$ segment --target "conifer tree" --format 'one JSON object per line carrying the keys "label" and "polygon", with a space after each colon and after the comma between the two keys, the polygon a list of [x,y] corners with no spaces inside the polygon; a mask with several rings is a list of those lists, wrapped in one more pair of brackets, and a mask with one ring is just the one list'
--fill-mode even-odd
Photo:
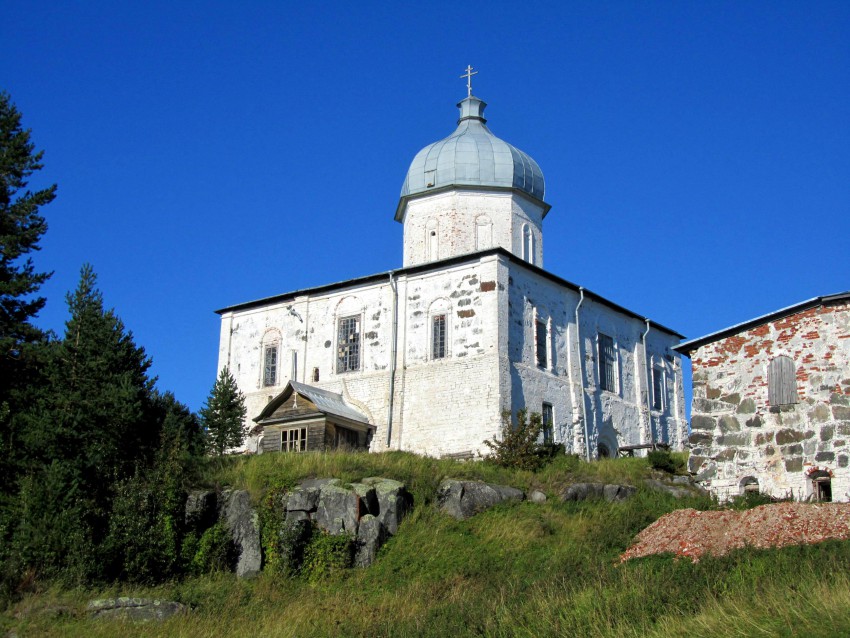
{"label": "conifer tree", "polygon": [[242,445],[245,436],[244,421],[246,410],[244,398],[228,368],[224,367],[214,385],[210,395],[200,412],[201,422],[206,432],[207,440],[207,448],[210,453],[219,456],[224,454],[225,450]]}
{"label": "conifer tree", "polygon": [[30,176],[41,167],[42,151],[36,152],[30,138],[30,131],[21,128],[21,117],[7,93],[0,91],[0,361],[15,360],[19,345],[39,339],[43,334],[29,322],[45,304],[45,298],[32,296],[49,277],[50,273],[37,273],[28,253],[39,249],[38,242],[48,227],[39,212],[40,207],[50,203],[55,197],[56,185],[34,192],[26,190]]}
{"label": "conifer tree", "polygon": [[69,570],[79,582],[99,576],[102,565],[97,553],[107,529],[114,484],[136,474],[137,468],[152,464],[159,444],[164,412],[153,403],[153,381],[146,375],[151,362],[112,310],[106,310],[91,266],[85,265],[77,290],[66,297],[71,314],[62,341],[54,344],[47,371],[47,385],[27,414],[27,427],[22,436],[27,448],[20,497],[21,516],[16,540],[18,551],[27,565],[46,573]]}
{"label": "conifer tree", "polygon": [[32,400],[32,395],[43,383],[40,373],[43,353],[39,348],[46,335],[30,322],[44,305],[45,299],[34,295],[50,274],[36,272],[29,254],[39,249],[38,242],[48,226],[38,210],[55,198],[56,185],[33,192],[27,190],[29,177],[41,168],[42,152],[36,152],[28,130],[21,127],[21,117],[7,93],[0,91],[0,381],[0,473],[4,478],[0,483],[0,494],[9,494],[15,490],[20,458],[19,439],[21,408]]}

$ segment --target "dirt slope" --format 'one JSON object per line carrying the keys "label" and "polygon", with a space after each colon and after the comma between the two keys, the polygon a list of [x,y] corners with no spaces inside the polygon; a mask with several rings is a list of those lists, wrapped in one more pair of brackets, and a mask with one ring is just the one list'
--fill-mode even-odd
{"label": "dirt slope", "polygon": [[780,547],[799,544],[811,544],[831,539],[850,540],[850,504],[840,503],[809,504],[799,503],[780,503],[767,505],[744,511],[699,511],[692,509],[677,510],[662,517],[639,533],[634,544],[621,555],[621,561],[653,554],[670,553],[697,561],[704,554],[719,556],[748,545],[759,548]]}

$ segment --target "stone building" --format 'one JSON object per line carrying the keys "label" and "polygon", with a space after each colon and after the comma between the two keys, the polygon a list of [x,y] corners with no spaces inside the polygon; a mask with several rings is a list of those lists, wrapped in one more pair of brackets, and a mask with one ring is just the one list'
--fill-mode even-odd
{"label": "stone building", "polygon": [[[433,455],[477,456],[487,452],[484,441],[499,436],[504,411],[523,408],[543,414],[545,440],[564,444],[568,451],[588,456],[616,454],[621,447],[667,442],[678,448],[686,438],[680,356],[673,350],[681,335],[543,269],[543,222],[551,207],[544,201],[544,177],[535,160],[491,133],[483,116],[485,103],[470,93],[461,103],[457,129],[448,137],[425,147],[415,156],[404,181],[394,219],[404,225],[402,268],[222,308],[219,368],[228,366],[247,398],[248,418],[256,436],[267,430],[262,443],[252,439],[248,447],[261,451],[280,449],[328,449],[343,440],[369,445],[371,450],[400,449]],[[349,410],[347,423],[311,407],[306,416],[291,408],[292,399],[323,391],[334,396],[331,401]],[[304,419],[324,423],[311,440]]]}
{"label": "stone building", "polygon": [[753,489],[780,498],[850,501],[850,292],[805,301],[677,346],[676,350],[691,357],[693,368],[693,390],[689,470],[722,501]]}

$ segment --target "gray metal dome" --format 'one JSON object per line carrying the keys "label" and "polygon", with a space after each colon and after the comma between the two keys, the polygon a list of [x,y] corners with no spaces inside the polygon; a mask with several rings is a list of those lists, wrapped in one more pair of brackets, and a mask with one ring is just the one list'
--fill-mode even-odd
{"label": "gray metal dome", "polygon": [[538,165],[530,156],[492,134],[485,124],[483,112],[487,104],[473,95],[459,102],[460,116],[457,129],[448,137],[423,148],[414,158],[408,171],[401,193],[405,197],[452,185],[462,185],[516,188],[542,201],[545,193],[544,177]]}

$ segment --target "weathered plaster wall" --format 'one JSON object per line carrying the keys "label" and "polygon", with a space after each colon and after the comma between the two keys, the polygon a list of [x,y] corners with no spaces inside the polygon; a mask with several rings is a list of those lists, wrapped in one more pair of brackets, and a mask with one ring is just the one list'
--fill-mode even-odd
{"label": "weathered plaster wall", "polygon": [[[398,277],[398,344],[393,423],[390,446],[435,455],[482,451],[482,441],[497,433],[499,420],[498,343],[495,256],[434,272]],[[377,428],[371,450],[387,449],[393,294],[388,277],[386,283],[357,286],[321,295],[300,297],[290,302],[223,315],[218,368],[228,365],[246,396],[249,426],[271,397],[279,393],[292,377],[292,352],[297,353],[296,380],[342,394],[346,400],[366,414]],[[358,371],[336,373],[338,319],[352,315],[361,317],[361,365]],[[431,351],[431,318],[438,312],[448,316],[447,358],[434,360]],[[271,387],[262,386],[264,345],[277,341],[279,353],[277,383]],[[313,381],[313,369],[318,368],[319,383]]]}
{"label": "weathered plaster wall", "polygon": [[[780,497],[808,498],[813,490],[807,474],[818,469],[833,473],[832,486],[833,500],[850,500],[850,319],[850,305],[845,303],[815,307],[768,323],[700,347],[693,354],[693,398],[689,469],[722,500],[741,493],[741,481],[749,476],[758,479],[761,491]],[[795,405],[769,406],[767,369],[771,359],[784,354],[795,362],[798,400]]]}
{"label": "weathered plaster wall", "polygon": [[[586,298],[579,309],[579,329],[577,333],[574,315],[581,295],[536,273],[514,265],[509,273],[506,309],[508,313],[511,404],[514,411],[524,406],[530,410],[541,411],[543,401],[553,405],[555,422],[555,441],[563,443],[571,453],[585,454],[582,396],[585,404],[591,453],[595,455],[601,442],[613,454],[621,446],[653,442],[649,426],[651,415],[656,442],[668,442],[678,450],[683,446],[687,429],[681,397],[682,385],[680,356],[671,350],[679,339],[657,329],[651,329],[645,338],[649,360],[665,370],[665,400],[661,410],[650,410],[647,403],[644,345],[641,336],[647,329],[644,322],[615,310],[605,304]],[[612,336],[617,354],[615,391],[602,390],[599,383],[598,333]],[[547,364],[544,368],[537,364],[537,319],[548,325]]]}
{"label": "weathered plaster wall", "polygon": [[[523,259],[523,226],[527,224],[533,238],[534,265],[543,266],[542,218],[543,209],[524,196],[511,192],[464,190],[450,190],[412,199],[407,203],[404,219],[404,267],[410,266],[500,246]],[[489,230],[478,230],[487,227],[489,221]],[[431,238],[432,231],[436,234]]]}
{"label": "weathered plaster wall", "polygon": [[[620,445],[651,442],[642,335],[645,323],[587,298],[580,309],[581,347],[574,322],[579,293],[498,255],[491,254],[428,272],[398,275],[398,347],[390,447],[434,455],[488,452],[483,442],[500,433],[502,411],[523,408],[540,412],[544,401],[553,405],[555,442],[563,442],[570,452],[585,454],[582,395],[587,411],[591,453],[595,454],[599,443],[604,443],[613,454]],[[339,393],[377,426],[371,450],[387,449],[393,297],[389,276],[385,282],[359,285],[223,315],[219,367],[228,365],[247,399],[248,424],[293,376],[292,353],[297,353],[296,380]],[[685,425],[681,396],[681,369],[678,355],[672,356],[670,349],[678,340],[667,333],[653,328],[646,340],[650,361],[660,361],[669,376],[664,409],[652,412],[656,438],[680,446]],[[340,374],[336,370],[338,320],[350,316],[361,317],[361,369]],[[614,338],[617,350],[617,388],[612,392],[599,389],[596,339],[600,331]],[[448,317],[446,358],[435,359],[431,351],[433,315],[444,314]],[[262,387],[264,345],[278,343],[279,357],[277,384],[272,387]],[[548,327],[547,366],[537,366],[535,317],[546,321]],[[318,369],[319,381],[313,382],[313,370]]]}

